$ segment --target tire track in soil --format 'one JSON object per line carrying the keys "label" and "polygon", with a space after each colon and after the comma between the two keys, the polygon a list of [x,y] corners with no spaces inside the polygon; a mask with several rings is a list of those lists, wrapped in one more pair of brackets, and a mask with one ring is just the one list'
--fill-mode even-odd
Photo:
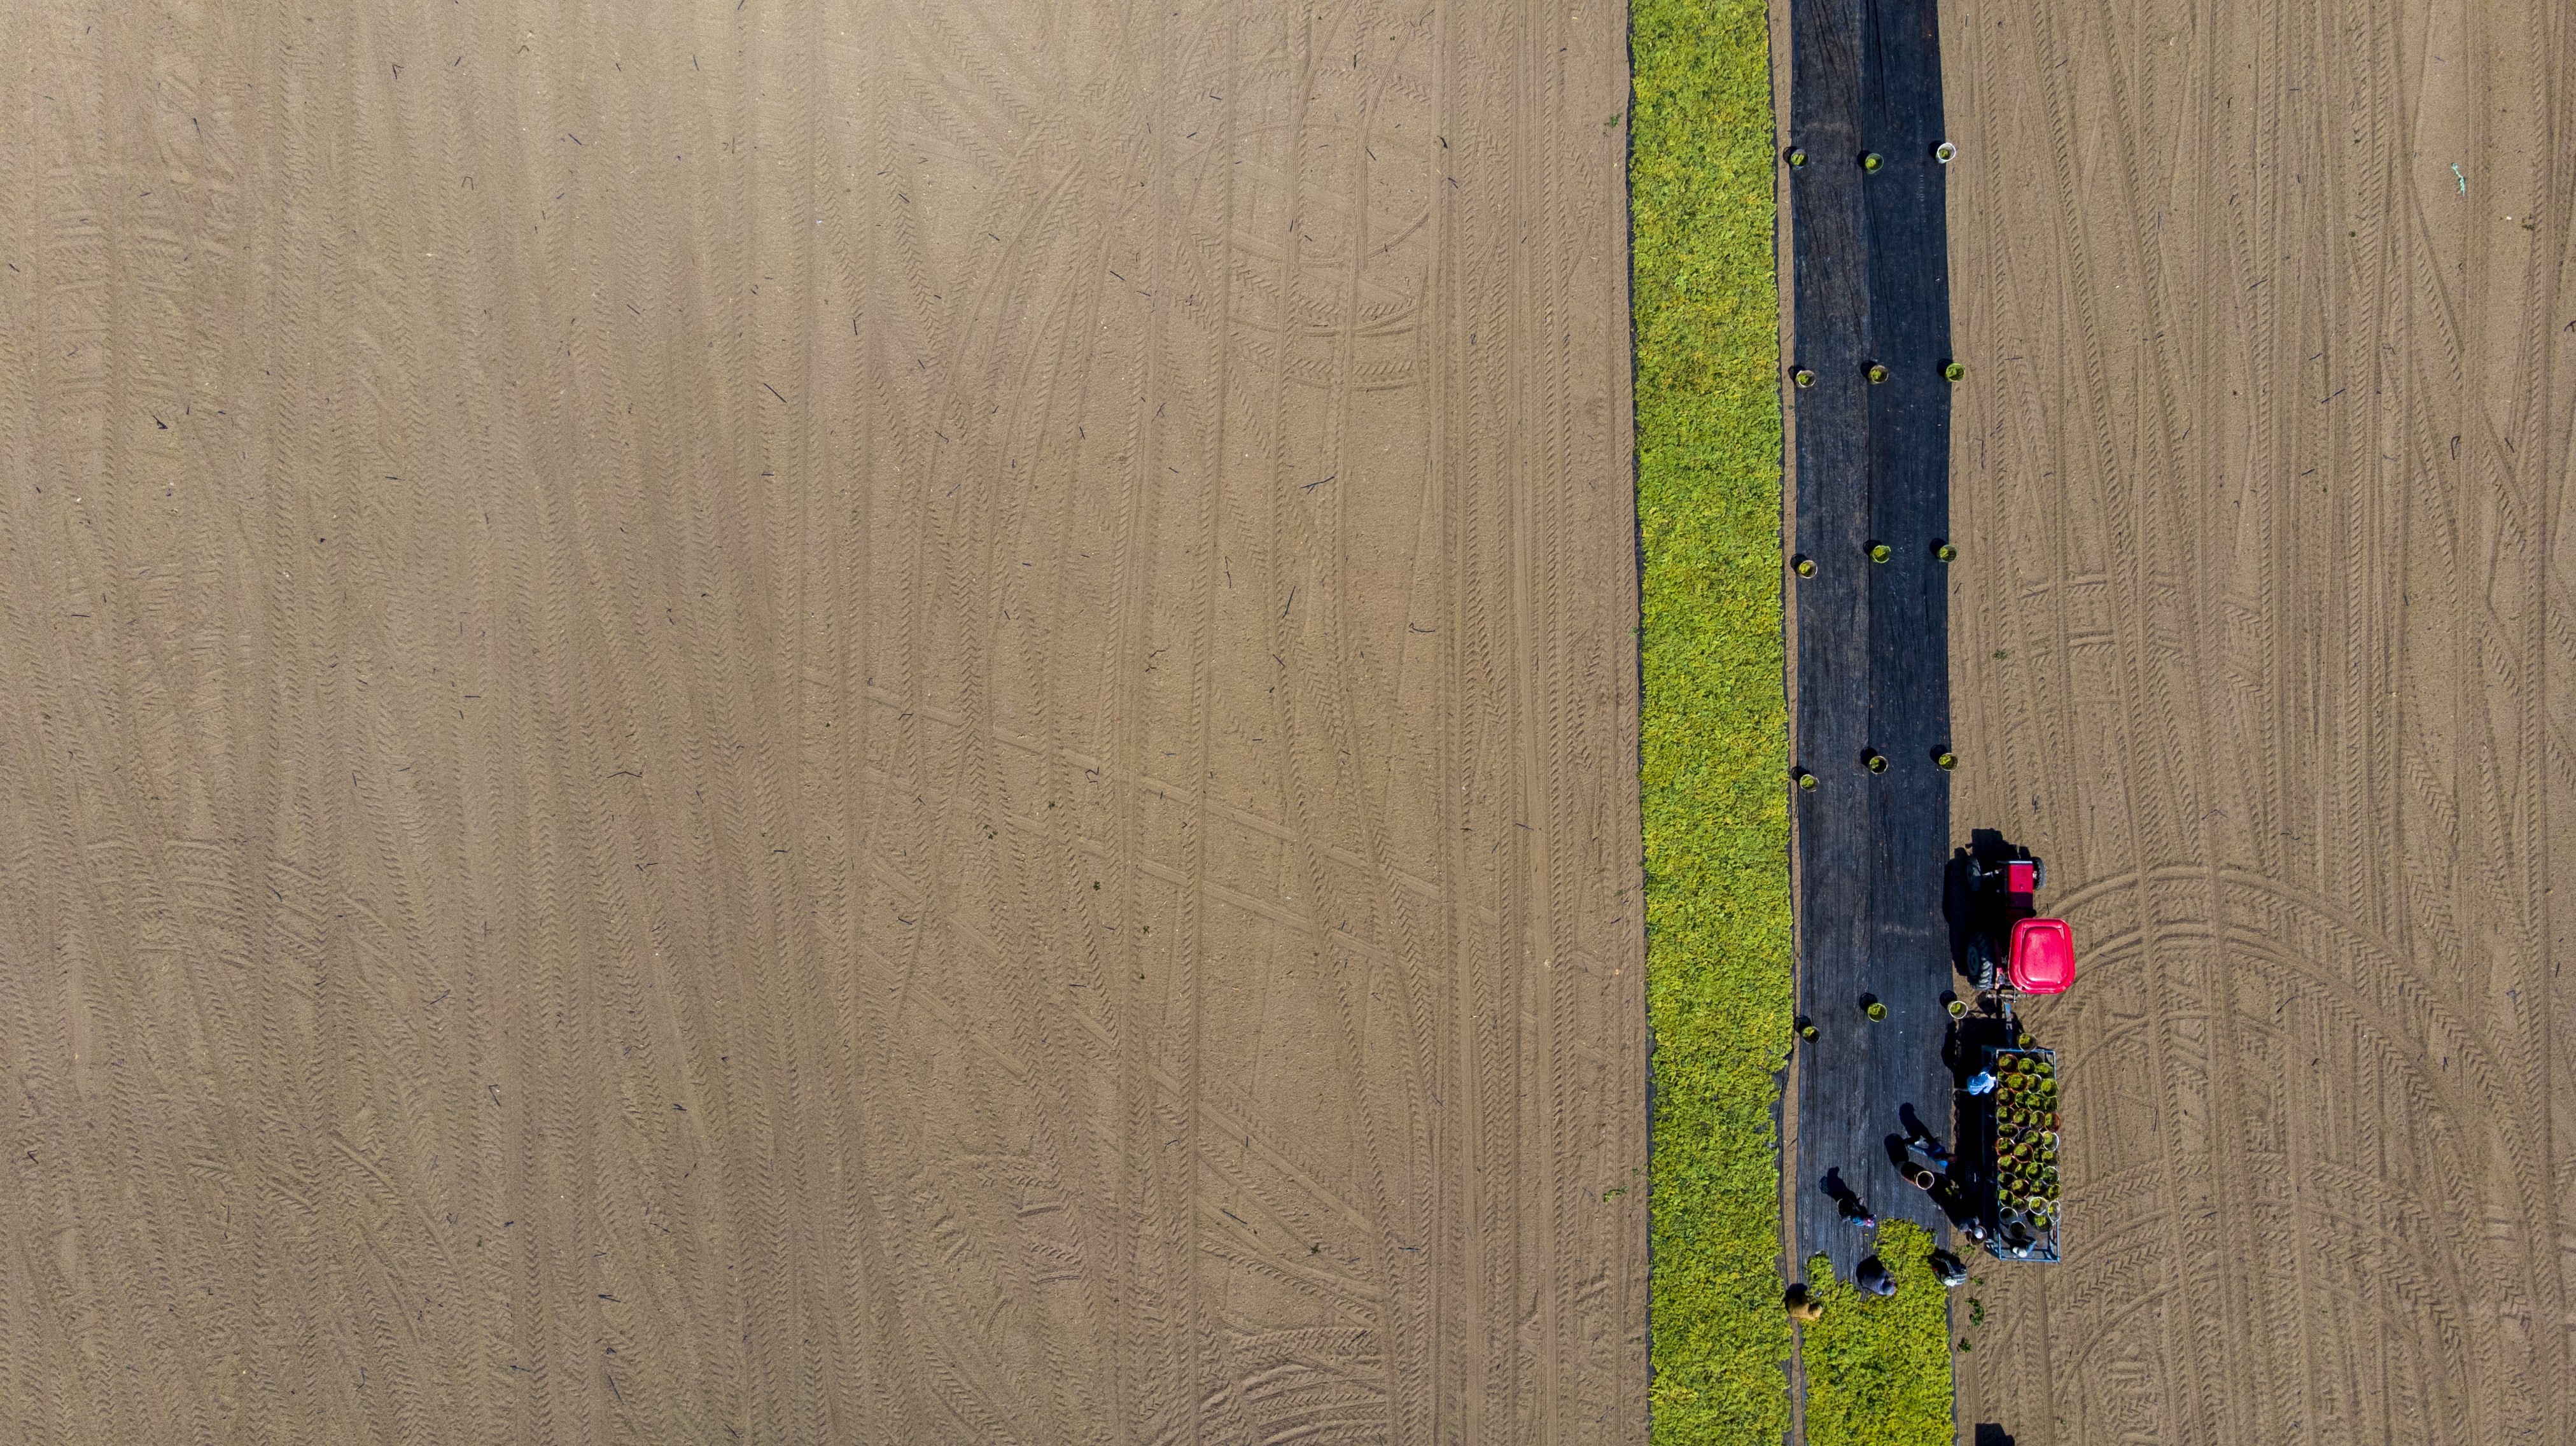
{"label": "tire track in soil", "polygon": [[[1335,663],[1313,671],[1324,725],[1336,746],[1336,795],[1347,797],[1348,815],[1363,840],[1357,864],[1372,888],[1370,919],[1408,939],[1398,899],[1386,888],[1379,862],[1378,801],[1369,796],[1366,770],[1352,763],[1363,754],[1340,672],[1356,658],[1349,644],[1346,505],[1349,489],[1331,487],[1319,495],[1299,483],[1300,467],[1285,436],[1284,407],[1297,358],[1292,339],[1302,332],[1296,298],[1304,235],[1298,228],[1298,159],[1306,148],[1302,139],[1291,139],[1287,228],[1276,243],[1280,254],[1278,382],[1271,425],[1277,458],[1270,489],[1273,500],[1290,504],[1280,514],[1283,552],[1313,556],[1316,567],[1305,576],[1316,603],[1308,615],[1322,620],[1321,652]],[[1319,339],[1330,342],[1322,448],[1308,470],[1336,478],[1354,460],[1347,441],[1353,397],[1354,354],[1360,338],[1360,291],[1369,209],[1364,203],[1349,208],[1350,241],[1339,264],[1346,270]],[[1344,863],[1349,851],[1304,834],[1294,841],[1313,856],[1305,878],[1307,927],[1329,938],[1328,914],[1348,912],[1324,905],[1325,857]],[[1366,198],[1366,142],[1390,76],[1381,70],[1356,99],[1363,145],[1357,193]],[[1333,48],[1334,35],[1320,34],[1310,18],[1300,39],[1298,89],[1311,93],[1321,56]],[[1402,1361],[1391,1353],[1383,1359],[1383,1395],[1402,1435],[1407,1381]],[[1398,965],[1394,981],[1401,1037],[1410,1044],[1419,1039],[1414,984]],[[1390,1219],[1383,1178],[1372,1168],[1364,1195],[1367,1219]],[[1411,1070],[1392,1093],[1409,1108],[1421,1092],[1423,1062],[1417,1049],[1411,1053]],[[1387,1316],[1407,1304],[1401,1293],[1385,1298],[1377,1324],[1391,1335],[1410,1335],[1400,1317]],[[1344,1057],[1357,1061],[1366,1049],[1364,1024],[1344,1029]],[[1345,17],[1350,28],[1366,36],[1375,26],[1364,4]],[[1376,1242],[1383,1268],[1391,1275],[1403,1267],[1382,1233]],[[1381,1154],[1375,1134],[1384,1127],[1362,1102],[1371,1158]],[[1301,107],[1293,104],[1287,133],[1302,138]],[[1282,754],[1286,768],[1294,771],[1293,745]],[[1293,596],[1283,604],[1282,619],[1293,612]],[[1282,680],[1302,680],[1307,674],[1295,669]],[[1277,725],[1284,740],[1290,731],[1284,719]],[[1368,966],[1373,975],[1381,960],[1370,958]]]}
{"label": "tire track in soil", "polygon": [[[1312,762],[1298,747],[1298,723],[1309,687],[1328,734],[1343,713],[1339,656],[1329,635],[1314,649],[1325,654],[1317,666],[1304,665],[1310,649],[1300,646],[1330,587],[1301,479],[1308,475],[1338,477],[1346,458],[1329,429],[1317,454],[1307,456],[1289,418],[1291,368],[1301,332],[1299,275],[1306,241],[1302,168],[1318,63],[1314,16],[1302,16],[1293,37],[1273,37],[1251,65],[1237,67],[1230,80],[1239,97],[1262,77],[1286,82],[1286,115],[1278,127],[1288,155],[1270,166],[1281,192],[1267,249],[1277,256],[1274,328],[1278,339],[1265,425],[1268,475],[1258,480],[1269,505],[1271,544],[1261,594],[1280,605],[1267,627],[1269,655],[1280,666],[1269,694],[1273,763],[1290,799],[1289,880],[1307,904],[1297,913],[1299,934],[1320,941],[1334,978],[1335,1058],[1361,1084],[1350,1104],[1358,1120],[1361,1202],[1370,1220],[1391,1219],[1388,1158],[1406,1165],[1367,1083],[1368,1011],[1356,995],[1377,997],[1373,976],[1352,984],[1352,963],[1374,976],[1376,960],[1339,947],[1326,920],[1334,914],[1318,825],[1330,826],[1304,779],[1318,771],[1340,778],[1339,762]],[[1382,1359],[1383,1400],[1397,1440],[1405,1439],[1408,1413],[1403,1362],[1393,1350]],[[1376,1324],[1396,1341],[1413,1338],[1405,1313],[1419,1291],[1388,1289]],[[1394,1237],[1382,1230],[1371,1244],[1381,1276],[1397,1281],[1411,1269]],[[1302,582],[1309,595],[1307,614],[1295,614],[1296,591]],[[1400,1100],[1412,1092],[1401,1085],[1393,1093]],[[1286,50],[1295,68],[1275,56]]]}
{"label": "tire track in soil", "polygon": [[1049,5],[959,14],[891,2],[841,14],[654,10],[627,27],[542,8],[56,17],[39,28],[37,83],[11,99],[0,281],[0,617],[11,624],[0,865],[21,908],[0,921],[0,1063],[21,1087],[0,1128],[0,1214],[46,1224],[0,1278],[31,1309],[0,1325],[0,1435],[534,1441],[748,1435],[923,1440],[1642,1438],[1641,1202],[1597,1198],[1641,1163],[1629,511],[1616,136],[1591,124],[1626,92],[1615,14],[1391,15],[1375,4],[1133,13],[1102,29]]}
{"label": "tire track in soil", "polygon": [[2554,1438],[2569,1340],[2517,1324],[2564,1314],[2565,1151],[2549,1122],[2565,1009],[2546,978],[2558,873],[2545,801],[2564,769],[2551,726],[2566,642],[2559,519],[2568,509],[2563,326],[2576,169],[2556,153],[2576,114],[2567,84],[2570,25],[2545,7],[2304,6],[2247,16],[2180,4],[2073,17],[2007,0],[1951,11],[1946,41],[1974,83],[1951,114],[1965,150],[1952,195],[1962,355],[1998,381],[1966,389],[1956,458],[1963,534],[1992,561],[1961,570],[1956,673],[1980,701],[1964,709],[1961,827],[1998,826],[2047,855],[2090,958],[2076,992],[2032,1008],[2038,1032],[2067,1052],[2080,1130],[2069,1142],[2068,1264],[2005,1272],[1982,1292],[2001,1321],[1960,1364],[1963,1421],[2001,1421],[2023,1441],[2084,1440],[2133,1430],[2162,1439]]}

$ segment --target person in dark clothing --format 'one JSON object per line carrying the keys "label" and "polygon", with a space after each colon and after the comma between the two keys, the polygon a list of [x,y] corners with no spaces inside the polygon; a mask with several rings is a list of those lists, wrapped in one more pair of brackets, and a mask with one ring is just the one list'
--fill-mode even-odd
{"label": "person in dark clothing", "polygon": [[1873,1215],[1856,1195],[1846,1194],[1839,1199],[1839,1212],[1842,1219],[1864,1230],[1874,1229],[1877,1223]]}
{"label": "person in dark clothing", "polygon": [[1908,1143],[1937,1169],[1947,1172],[1952,1161],[1951,1153],[1936,1139],[1921,1130],[1909,1128],[1906,1138]]}
{"label": "person in dark clothing", "polygon": [[1956,1256],[1945,1249],[1935,1248],[1926,1259],[1935,1277],[1945,1288],[1958,1286],[1967,1280],[1967,1271],[1963,1262]]}
{"label": "person in dark clothing", "polygon": [[1874,1255],[1863,1260],[1855,1271],[1855,1284],[1864,1291],[1875,1296],[1892,1296],[1896,1291],[1896,1283],[1892,1274],[1878,1256]]}

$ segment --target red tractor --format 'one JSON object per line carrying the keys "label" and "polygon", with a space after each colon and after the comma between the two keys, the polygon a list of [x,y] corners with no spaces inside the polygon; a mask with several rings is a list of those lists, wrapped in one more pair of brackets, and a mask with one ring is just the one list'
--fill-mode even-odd
{"label": "red tractor", "polygon": [[1970,924],[1965,949],[1967,973],[1979,990],[1997,992],[2008,1015],[2011,994],[2052,994],[2062,992],[2074,981],[2075,963],[2071,929],[2064,919],[2037,917],[2032,897],[2046,882],[2045,862],[2019,848],[2015,856],[1996,860],[1968,859],[1965,869],[1971,900]]}
{"label": "red tractor", "polygon": [[2071,929],[2064,919],[2038,917],[2032,898],[2046,882],[2045,864],[2017,846],[2000,855],[1972,856],[1964,866],[1969,902],[1964,965],[1987,1006],[1968,1022],[1977,1070],[1967,1081],[1960,1116],[1965,1184],[1978,1206],[1974,1237],[2000,1260],[2059,1260],[2059,1084],[2055,1054],[2037,1045],[2013,1016],[2016,995],[2060,994],[2072,983],[2076,971]]}

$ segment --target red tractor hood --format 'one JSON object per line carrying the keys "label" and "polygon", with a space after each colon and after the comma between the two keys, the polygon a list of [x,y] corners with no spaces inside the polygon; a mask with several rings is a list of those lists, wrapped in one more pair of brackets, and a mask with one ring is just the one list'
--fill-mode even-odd
{"label": "red tractor hood", "polygon": [[2026,994],[2053,994],[2065,991],[2075,978],[2075,960],[2071,930],[2066,920],[2055,918],[2026,918],[2015,923],[2010,939],[2009,972],[2014,990]]}

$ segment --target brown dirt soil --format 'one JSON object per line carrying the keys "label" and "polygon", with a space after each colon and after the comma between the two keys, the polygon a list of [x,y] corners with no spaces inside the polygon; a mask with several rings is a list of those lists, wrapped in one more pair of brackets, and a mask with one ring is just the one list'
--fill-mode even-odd
{"label": "brown dirt soil", "polygon": [[2576,988],[2561,977],[2576,911],[2551,893],[2576,877],[2576,542],[2570,484],[2576,384],[2576,16],[2552,2],[2070,6],[2032,0],[1945,5],[1947,101],[1962,154],[1949,197],[1959,351],[1968,364],[1953,452],[1964,555],[1953,606],[1961,829],[1997,826],[2050,861],[2049,906],[2076,922],[2084,972],[2071,993],[2029,1009],[2037,1033],[2064,1053],[2070,1100],[2065,1265],[1981,1269],[1988,1320],[1959,1364],[1963,1434],[1994,1422],[2020,1442],[2567,1442],[2576,1432],[2565,1383],[2576,1376]]}
{"label": "brown dirt soil", "polygon": [[1619,10],[743,4],[13,7],[0,130],[0,1081],[0,1435],[14,1441],[1635,1442],[1644,1436],[1644,1165],[1632,502],[1622,181],[1625,39]]}

